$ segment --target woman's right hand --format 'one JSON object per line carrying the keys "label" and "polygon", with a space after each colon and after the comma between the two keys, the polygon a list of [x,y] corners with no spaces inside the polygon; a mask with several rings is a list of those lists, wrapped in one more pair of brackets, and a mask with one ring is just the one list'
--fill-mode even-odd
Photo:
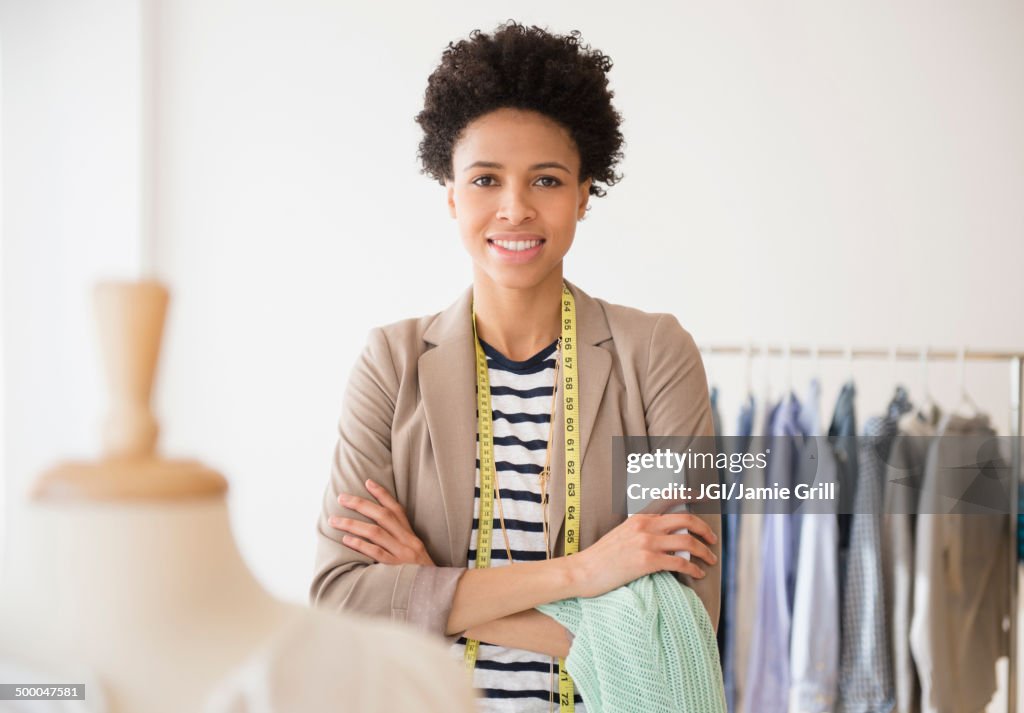
{"label": "woman's right hand", "polygon": [[[579,568],[579,596],[588,597],[598,596],[645,575],[664,570],[685,574],[700,579],[706,574],[694,561],[695,556],[712,565],[718,561],[705,542],[715,543],[718,539],[707,523],[697,515],[690,513],[668,514],[638,514],[632,515],[589,547],[569,558],[569,564]],[[691,560],[671,553],[685,550],[691,553]],[[684,528],[689,530],[689,534],[669,534]]]}

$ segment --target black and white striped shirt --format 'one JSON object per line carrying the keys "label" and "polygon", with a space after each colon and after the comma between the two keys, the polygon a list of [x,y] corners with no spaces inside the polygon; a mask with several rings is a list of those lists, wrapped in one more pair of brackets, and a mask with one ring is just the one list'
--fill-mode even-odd
{"label": "black and white striped shirt", "polygon": [[[513,562],[544,560],[545,556],[539,475],[544,465],[549,431],[556,372],[557,340],[525,361],[512,361],[480,339],[487,360],[490,385],[496,474]],[[542,654],[480,642],[473,684],[482,692],[478,710],[489,713],[548,713],[552,694],[557,709],[558,661]],[[507,566],[509,562],[495,498],[492,529],[491,567]],[[469,567],[475,566],[480,504],[479,457],[477,461],[473,528],[468,556]],[[464,636],[452,644],[452,654],[462,659],[466,644]],[[580,713],[586,713],[577,690],[575,708]],[[562,430],[555,428],[555,448]]]}

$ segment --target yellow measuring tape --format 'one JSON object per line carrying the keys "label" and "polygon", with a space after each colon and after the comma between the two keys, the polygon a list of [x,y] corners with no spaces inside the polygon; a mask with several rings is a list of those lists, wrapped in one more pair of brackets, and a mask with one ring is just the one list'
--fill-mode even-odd
{"label": "yellow measuring tape", "polygon": [[[579,551],[579,528],[581,493],[580,479],[578,377],[575,303],[571,293],[563,283],[562,295],[561,326],[563,389],[563,405],[566,477],[566,503],[564,533],[564,552],[567,557]],[[476,357],[477,399],[480,472],[480,508],[475,568],[486,568],[490,566],[493,523],[494,488],[496,480],[493,446],[493,430],[488,372],[486,357],[478,339],[474,311],[473,316],[474,341]],[[561,713],[574,713],[574,686],[565,666],[565,659],[559,658],[559,699]],[[465,650],[464,661],[470,671],[474,670],[480,642],[468,638]]]}

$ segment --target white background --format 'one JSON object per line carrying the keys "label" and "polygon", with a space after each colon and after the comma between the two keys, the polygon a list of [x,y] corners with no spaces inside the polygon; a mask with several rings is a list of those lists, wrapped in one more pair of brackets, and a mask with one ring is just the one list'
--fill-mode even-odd
{"label": "white background", "polygon": [[[573,29],[614,59],[611,81],[627,141],[624,180],[594,205],[566,262],[566,276],[592,295],[654,311],[673,311],[699,342],[958,347],[1024,350],[1024,131],[1024,5],[1016,2],[694,3],[657,4],[596,2],[435,3],[247,2],[167,0],[150,26],[140,0],[2,1],[3,464],[8,516],[16,513],[32,476],[62,457],[96,455],[103,400],[88,295],[98,277],[137,277],[148,259],[173,292],[155,403],[167,455],[197,457],[229,476],[235,532],[248,563],[270,591],[304,602],[311,570],[315,520],[328,471],[345,380],[370,326],[443,309],[471,282],[470,266],[445,207],[442,188],[417,172],[418,113],[426,81],[447,42],[511,17],[562,32]],[[968,364],[967,388],[1004,434],[1008,425],[1008,366]],[[854,364],[860,418],[882,410],[891,393],[893,370],[885,361]],[[711,355],[705,363],[722,390],[727,430],[744,387],[743,359]],[[931,389],[940,405],[957,404],[956,367],[951,362],[930,368]],[[841,360],[821,363],[827,418],[847,368]],[[921,370],[906,361],[895,372],[917,394]],[[773,394],[785,387],[785,368],[775,359],[769,370]],[[793,362],[793,383],[801,393],[809,373],[806,361]],[[148,52],[156,58],[154,82],[147,81]]]}

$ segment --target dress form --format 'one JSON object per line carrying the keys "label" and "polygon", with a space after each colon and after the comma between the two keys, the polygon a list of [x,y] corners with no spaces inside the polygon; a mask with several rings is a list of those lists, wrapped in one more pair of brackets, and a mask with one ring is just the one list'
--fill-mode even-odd
{"label": "dress form", "polygon": [[103,683],[111,711],[179,711],[193,709],[216,680],[283,624],[295,608],[277,601],[264,591],[246,568],[230,533],[224,478],[195,461],[165,460],[156,455],[157,426],[149,405],[168,298],[166,290],[156,283],[99,284],[94,295],[112,408],[103,428],[103,455],[97,462],[66,462],[43,474],[34,485],[20,531],[13,535],[0,619],[5,649],[17,641],[16,655],[45,665],[71,661],[90,667]]}
{"label": "dress form", "polygon": [[[7,656],[53,671],[86,666],[101,684],[108,711],[115,713],[200,711],[224,678],[236,675],[250,657],[291,630],[311,632],[288,649],[291,659],[327,660],[336,668],[304,677],[300,672],[279,686],[274,700],[288,701],[290,685],[309,702],[326,678],[355,689],[361,685],[356,657],[373,665],[373,645],[390,651],[389,641],[407,647],[409,634],[287,604],[269,596],[248,570],[231,535],[224,477],[195,461],[162,459],[156,451],[158,428],[149,406],[167,302],[167,291],[156,282],[100,284],[96,291],[97,314],[112,408],[104,426],[102,457],[97,461],[63,463],[43,474],[35,483],[18,532],[11,532],[8,565],[0,590],[0,662]],[[429,704],[423,710],[468,710],[468,681],[464,692],[455,684],[433,693],[451,705]],[[344,709],[344,702],[334,699],[331,707],[307,703],[303,710]],[[453,669],[445,669],[437,681],[459,684]],[[420,670],[430,672],[433,661],[428,654]],[[261,700],[260,710],[286,710],[267,705]],[[231,711],[249,709],[233,702]]]}

